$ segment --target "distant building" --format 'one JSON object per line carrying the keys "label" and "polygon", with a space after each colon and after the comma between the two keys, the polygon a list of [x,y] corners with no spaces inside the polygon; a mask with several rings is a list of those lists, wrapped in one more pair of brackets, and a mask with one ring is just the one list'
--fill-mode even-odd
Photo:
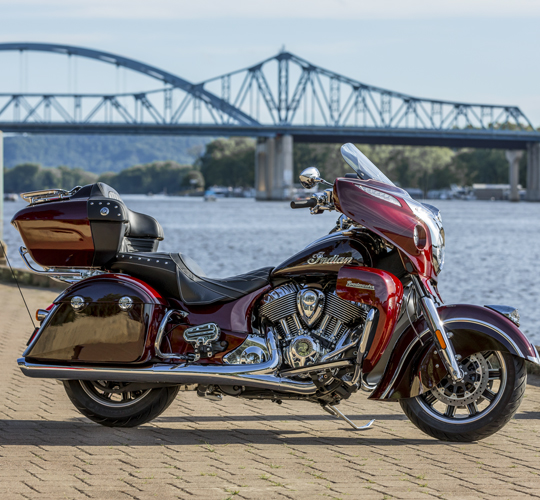
{"label": "distant building", "polygon": [[[473,184],[473,189],[476,199],[481,200],[508,200],[510,191],[510,184]],[[517,189],[521,189],[520,184]]]}

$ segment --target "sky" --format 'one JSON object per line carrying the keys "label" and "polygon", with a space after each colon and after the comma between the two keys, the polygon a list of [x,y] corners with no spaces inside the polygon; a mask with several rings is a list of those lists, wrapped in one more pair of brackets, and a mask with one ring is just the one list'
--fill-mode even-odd
{"label": "sky", "polygon": [[[538,61],[540,6],[539,0],[368,0],[195,0],[47,0],[0,0],[0,42],[34,41],[75,45],[108,51],[143,61],[195,82],[250,65],[276,54],[282,47],[313,63],[363,82],[420,97],[494,104],[518,105],[536,127],[540,126],[540,65]],[[91,70],[81,71],[76,84],[69,78],[66,57],[31,53],[27,56],[25,77],[21,77],[21,58],[17,53],[0,53],[0,92],[19,91],[23,85],[27,91],[68,91],[78,84],[77,91],[97,91],[134,90],[136,86],[159,87],[156,81],[148,84],[130,76],[131,81],[119,84],[113,68],[100,63],[87,63]]]}

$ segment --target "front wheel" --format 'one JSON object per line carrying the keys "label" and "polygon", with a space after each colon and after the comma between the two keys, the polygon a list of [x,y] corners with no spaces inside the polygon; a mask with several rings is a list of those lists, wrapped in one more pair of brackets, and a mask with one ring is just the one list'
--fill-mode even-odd
{"label": "front wheel", "polygon": [[125,383],[102,381],[75,381],[64,381],[64,386],[69,399],[80,412],[91,420],[99,424],[110,427],[133,427],[141,425],[154,419],[166,410],[175,398],[180,386],[146,389],[130,390],[130,384]]}
{"label": "front wheel", "polygon": [[400,400],[401,407],[411,422],[428,435],[444,441],[469,442],[483,439],[499,431],[515,414],[523,398],[526,384],[526,371],[524,361],[510,354],[496,351],[487,351],[469,356],[460,362],[464,375],[464,380],[454,384],[450,378],[445,378],[432,390],[415,398]]}

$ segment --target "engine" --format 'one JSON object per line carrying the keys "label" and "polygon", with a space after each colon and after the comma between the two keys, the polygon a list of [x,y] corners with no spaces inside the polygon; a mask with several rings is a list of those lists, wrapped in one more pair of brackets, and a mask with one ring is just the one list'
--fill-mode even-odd
{"label": "engine", "polygon": [[263,297],[262,304],[259,311],[261,317],[269,320],[274,326],[279,335],[284,361],[289,366],[295,368],[307,366],[321,361],[324,355],[340,347],[356,327],[363,324],[369,308],[362,304],[349,302],[338,297],[334,291],[324,292],[313,286],[300,286],[291,283],[279,287],[272,290]]}

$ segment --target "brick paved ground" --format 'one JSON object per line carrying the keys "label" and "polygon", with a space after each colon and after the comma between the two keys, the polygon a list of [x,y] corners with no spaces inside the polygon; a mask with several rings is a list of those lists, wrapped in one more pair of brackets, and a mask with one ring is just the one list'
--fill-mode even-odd
{"label": "brick paved ground", "polygon": [[[341,422],[320,411],[318,407],[304,403],[276,405],[269,402],[247,403],[230,398],[218,404],[204,400],[191,393],[182,393],[162,417],[137,429],[117,430],[98,426],[77,413],[68,401],[62,386],[56,382],[24,378],[14,363],[22,351],[31,329],[16,288],[0,284],[0,499],[141,499],[196,498],[209,499],[340,498],[344,499],[427,498],[463,499],[540,497],[540,379],[531,376],[525,401],[515,419],[496,435],[476,444],[444,444],[424,435],[405,419],[398,405],[368,402],[361,394],[339,407],[357,422],[365,422],[370,416],[377,419],[374,429],[363,433],[356,433]],[[27,289],[31,311],[49,304],[55,294],[47,290]]]}

